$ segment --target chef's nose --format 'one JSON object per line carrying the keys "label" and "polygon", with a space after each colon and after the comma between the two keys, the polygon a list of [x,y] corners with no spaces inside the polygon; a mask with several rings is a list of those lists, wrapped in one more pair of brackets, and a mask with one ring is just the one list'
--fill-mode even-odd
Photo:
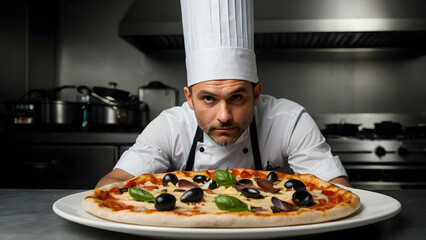
{"label": "chef's nose", "polygon": [[231,109],[230,108],[226,102],[220,102],[222,103],[218,104],[217,113],[217,120],[223,123],[225,123],[232,119]]}

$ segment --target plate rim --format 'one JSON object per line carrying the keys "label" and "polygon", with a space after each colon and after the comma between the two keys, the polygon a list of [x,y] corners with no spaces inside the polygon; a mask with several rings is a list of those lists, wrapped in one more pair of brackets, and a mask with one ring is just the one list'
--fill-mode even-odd
{"label": "plate rim", "polygon": [[[153,226],[140,225],[123,223],[106,220],[86,212],[83,208],[81,202],[86,195],[93,190],[84,191],[68,195],[56,200],[52,206],[53,211],[59,216],[65,219],[82,225],[112,231],[125,233],[142,236],[147,236],[164,237],[177,239],[182,238],[202,238],[206,239],[222,237],[233,238],[242,238],[241,234],[246,238],[256,238],[261,234],[265,238],[264,234],[268,232],[268,238],[298,236],[303,233],[304,235],[320,233],[340,230],[362,226],[374,223],[388,219],[398,214],[402,208],[401,203],[395,199],[387,195],[362,189],[349,188],[347,189],[358,195],[361,200],[361,208],[349,216],[339,220],[310,224],[291,226],[252,228],[198,228],[190,227],[186,228]],[[376,197],[381,197],[388,200],[389,209],[369,217],[362,219],[353,218],[357,216],[368,209],[369,198],[364,195],[376,195]],[[69,214],[61,208],[61,204],[65,204],[66,200],[77,198],[82,200],[74,205],[77,209],[74,214]],[[77,210],[81,210],[95,218],[89,219],[79,215]]]}

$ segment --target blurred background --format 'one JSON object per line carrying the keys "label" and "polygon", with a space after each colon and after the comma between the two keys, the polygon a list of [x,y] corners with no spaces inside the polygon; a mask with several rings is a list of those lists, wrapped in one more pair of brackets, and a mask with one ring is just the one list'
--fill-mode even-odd
{"label": "blurred background", "polygon": [[[186,72],[179,1],[117,0],[48,0],[44,1],[18,0],[1,0],[0,5],[0,135],[6,166],[20,171],[4,175],[6,179],[19,173],[29,173],[33,182],[6,182],[3,187],[47,187],[88,188],[111,169],[123,151],[132,145],[140,131],[164,109],[182,104],[185,100],[182,90],[186,83]],[[255,50],[257,57],[259,79],[263,84],[263,93],[292,100],[304,106],[316,121],[336,155],[340,156],[356,186],[367,188],[425,188],[426,180],[422,173],[426,168],[426,2],[421,0],[254,0],[255,32]]]}

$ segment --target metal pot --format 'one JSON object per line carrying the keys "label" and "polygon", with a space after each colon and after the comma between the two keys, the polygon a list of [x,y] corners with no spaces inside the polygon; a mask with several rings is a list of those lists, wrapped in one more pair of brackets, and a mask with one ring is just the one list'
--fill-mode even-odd
{"label": "metal pot", "polygon": [[[129,93],[129,92],[117,89],[116,88],[117,84],[113,82],[109,82],[110,87],[109,88],[103,87],[93,87],[92,91],[92,95],[93,93],[95,97],[95,101],[97,99],[102,101],[106,99],[113,102],[117,104],[126,104],[130,102],[134,101],[134,96]],[[100,99],[99,96],[103,98],[103,99]]]}
{"label": "metal pot", "polygon": [[66,85],[53,89],[50,96],[49,100],[42,101],[41,106],[41,120],[42,124],[50,126],[73,126],[78,127],[82,125],[83,119],[83,108],[84,104],[82,103],[66,101],[59,100],[59,93],[65,89],[74,89],[75,92],[75,86],[70,86]]}
{"label": "metal pot", "polygon": [[87,117],[89,124],[104,125],[134,125],[134,116],[135,112],[134,109],[121,106],[122,107],[116,106],[112,106],[101,104],[91,104],[87,106],[88,113]]}
{"label": "metal pot", "polygon": [[48,125],[57,125],[66,126],[64,125],[73,126],[80,126],[83,121],[83,103],[71,102],[56,100],[51,101],[43,101],[41,111],[42,109],[41,119],[42,123]]}
{"label": "metal pot", "polygon": [[147,121],[146,105],[142,102],[139,101],[133,96],[127,92],[120,90],[109,88],[95,87],[91,89],[86,86],[81,86],[76,89],[82,94],[86,94],[90,95],[89,104],[86,105],[87,113],[87,121],[89,125],[96,126],[128,127],[141,128],[146,127]]}

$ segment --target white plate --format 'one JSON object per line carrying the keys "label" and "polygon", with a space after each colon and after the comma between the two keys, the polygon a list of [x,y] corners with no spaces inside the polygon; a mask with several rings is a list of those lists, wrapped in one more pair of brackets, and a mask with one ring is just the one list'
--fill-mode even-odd
{"label": "white plate", "polygon": [[162,227],[144,226],[120,223],[104,220],[87,213],[82,207],[82,200],[90,191],[78,193],[64,197],[56,201],[53,205],[53,211],[58,215],[70,221],[88,226],[113,231],[120,232],[142,236],[161,238],[183,238],[212,239],[225,238],[229,239],[242,238],[248,239],[259,238],[265,238],[286,237],[320,233],[357,227],[381,221],[392,217],[400,211],[401,205],[398,201],[388,196],[381,194],[364,190],[354,189],[349,189],[361,198],[362,205],[360,209],[350,216],[339,220],[329,222],[314,224],[294,226],[259,228],[239,228],[235,229],[225,228],[182,228]]}

